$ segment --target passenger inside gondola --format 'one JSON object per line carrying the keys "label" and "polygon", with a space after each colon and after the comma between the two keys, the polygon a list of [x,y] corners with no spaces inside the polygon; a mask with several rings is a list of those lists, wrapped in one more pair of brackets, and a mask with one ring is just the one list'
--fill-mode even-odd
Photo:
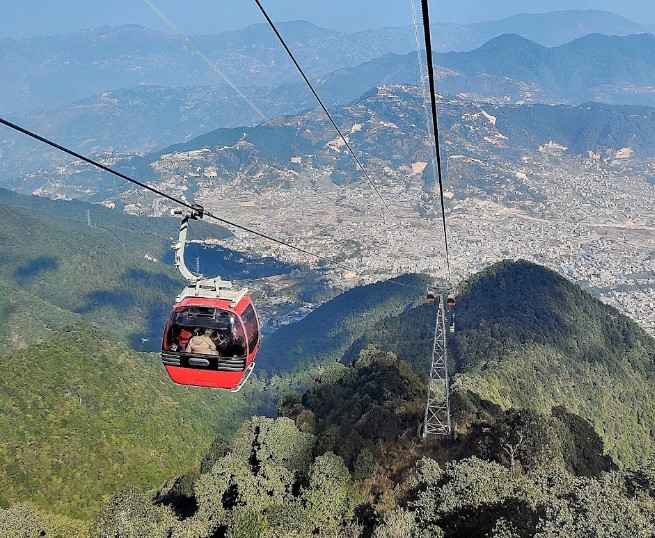
{"label": "passenger inside gondola", "polygon": [[216,345],[213,338],[215,332],[211,329],[207,328],[203,330],[198,328],[194,331],[194,335],[189,342],[185,351],[188,353],[204,355],[211,355],[215,356],[219,355]]}
{"label": "passenger inside gondola", "polygon": [[246,341],[243,327],[241,323],[234,319],[234,323],[231,324],[231,328],[226,351],[228,357],[233,357],[246,355]]}
{"label": "passenger inside gondola", "polygon": [[176,323],[172,324],[166,338],[167,351],[187,353],[197,355],[218,356],[228,358],[243,357],[247,354],[245,333],[243,325],[237,316],[229,312],[223,311],[216,311],[208,309],[190,309],[176,314],[175,319]]}
{"label": "passenger inside gondola", "polygon": [[184,327],[180,327],[179,334],[177,339],[178,343],[176,346],[176,351],[179,347],[179,350],[186,350],[188,346],[189,342],[194,335],[190,329]]}

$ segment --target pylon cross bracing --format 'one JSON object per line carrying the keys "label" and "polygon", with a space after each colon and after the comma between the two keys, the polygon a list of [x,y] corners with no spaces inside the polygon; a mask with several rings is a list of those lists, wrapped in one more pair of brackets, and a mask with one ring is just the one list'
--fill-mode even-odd
{"label": "pylon cross bracing", "polygon": [[428,382],[428,392],[424,419],[423,438],[426,439],[430,436],[447,436],[451,434],[452,430],[450,412],[448,365],[447,358],[447,348],[446,313],[445,301],[446,293],[442,290],[435,296],[436,320],[430,374]]}

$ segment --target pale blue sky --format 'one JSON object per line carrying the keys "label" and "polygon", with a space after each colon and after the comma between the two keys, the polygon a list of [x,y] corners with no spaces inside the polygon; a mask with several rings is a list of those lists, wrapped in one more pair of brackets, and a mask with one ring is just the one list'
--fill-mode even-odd
{"label": "pale blue sky", "polygon": [[[142,0],[0,0],[0,36],[37,35],[59,33],[90,27],[133,23],[161,29],[162,25]],[[304,19],[326,27],[347,30],[406,24],[409,19],[409,0],[264,0],[265,5],[276,20]],[[612,11],[642,23],[655,24],[655,0],[432,0],[433,18],[443,21],[469,22],[499,18],[523,12],[539,12],[563,9],[599,9]],[[151,0],[167,14],[184,33],[211,33],[242,27],[261,20],[252,0]]]}

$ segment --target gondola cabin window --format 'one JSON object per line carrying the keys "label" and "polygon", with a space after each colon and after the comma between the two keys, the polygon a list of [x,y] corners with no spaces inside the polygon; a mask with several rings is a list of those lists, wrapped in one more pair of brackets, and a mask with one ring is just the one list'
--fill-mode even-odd
{"label": "gondola cabin window", "polygon": [[257,317],[253,307],[249,305],[241,316],[245,327],[246,333],[248,336],[248,342],[249,350],[251,353],[257,346],[259,342],[259,325]]}

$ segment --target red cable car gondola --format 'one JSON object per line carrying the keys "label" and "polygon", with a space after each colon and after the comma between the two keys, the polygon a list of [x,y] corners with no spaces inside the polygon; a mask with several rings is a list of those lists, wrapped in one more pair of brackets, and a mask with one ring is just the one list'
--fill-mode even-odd
{"label": "red cable car gondola", "polygon": [[186,267],[184,256],[189,220],[202,218],[204,209],[196,205],[194,212],[185,216],[182,221],[178,242],[174,245],[176,265],[188,283],[177,299],[164,329],[161,358],[169,376],[175,384],[239,391],[254,370],[256,357],[260,344],[260,327],[254,305],[246,289],[235,290],[230,282],[223,281],[219,278],[207,279],[193,273]]}

